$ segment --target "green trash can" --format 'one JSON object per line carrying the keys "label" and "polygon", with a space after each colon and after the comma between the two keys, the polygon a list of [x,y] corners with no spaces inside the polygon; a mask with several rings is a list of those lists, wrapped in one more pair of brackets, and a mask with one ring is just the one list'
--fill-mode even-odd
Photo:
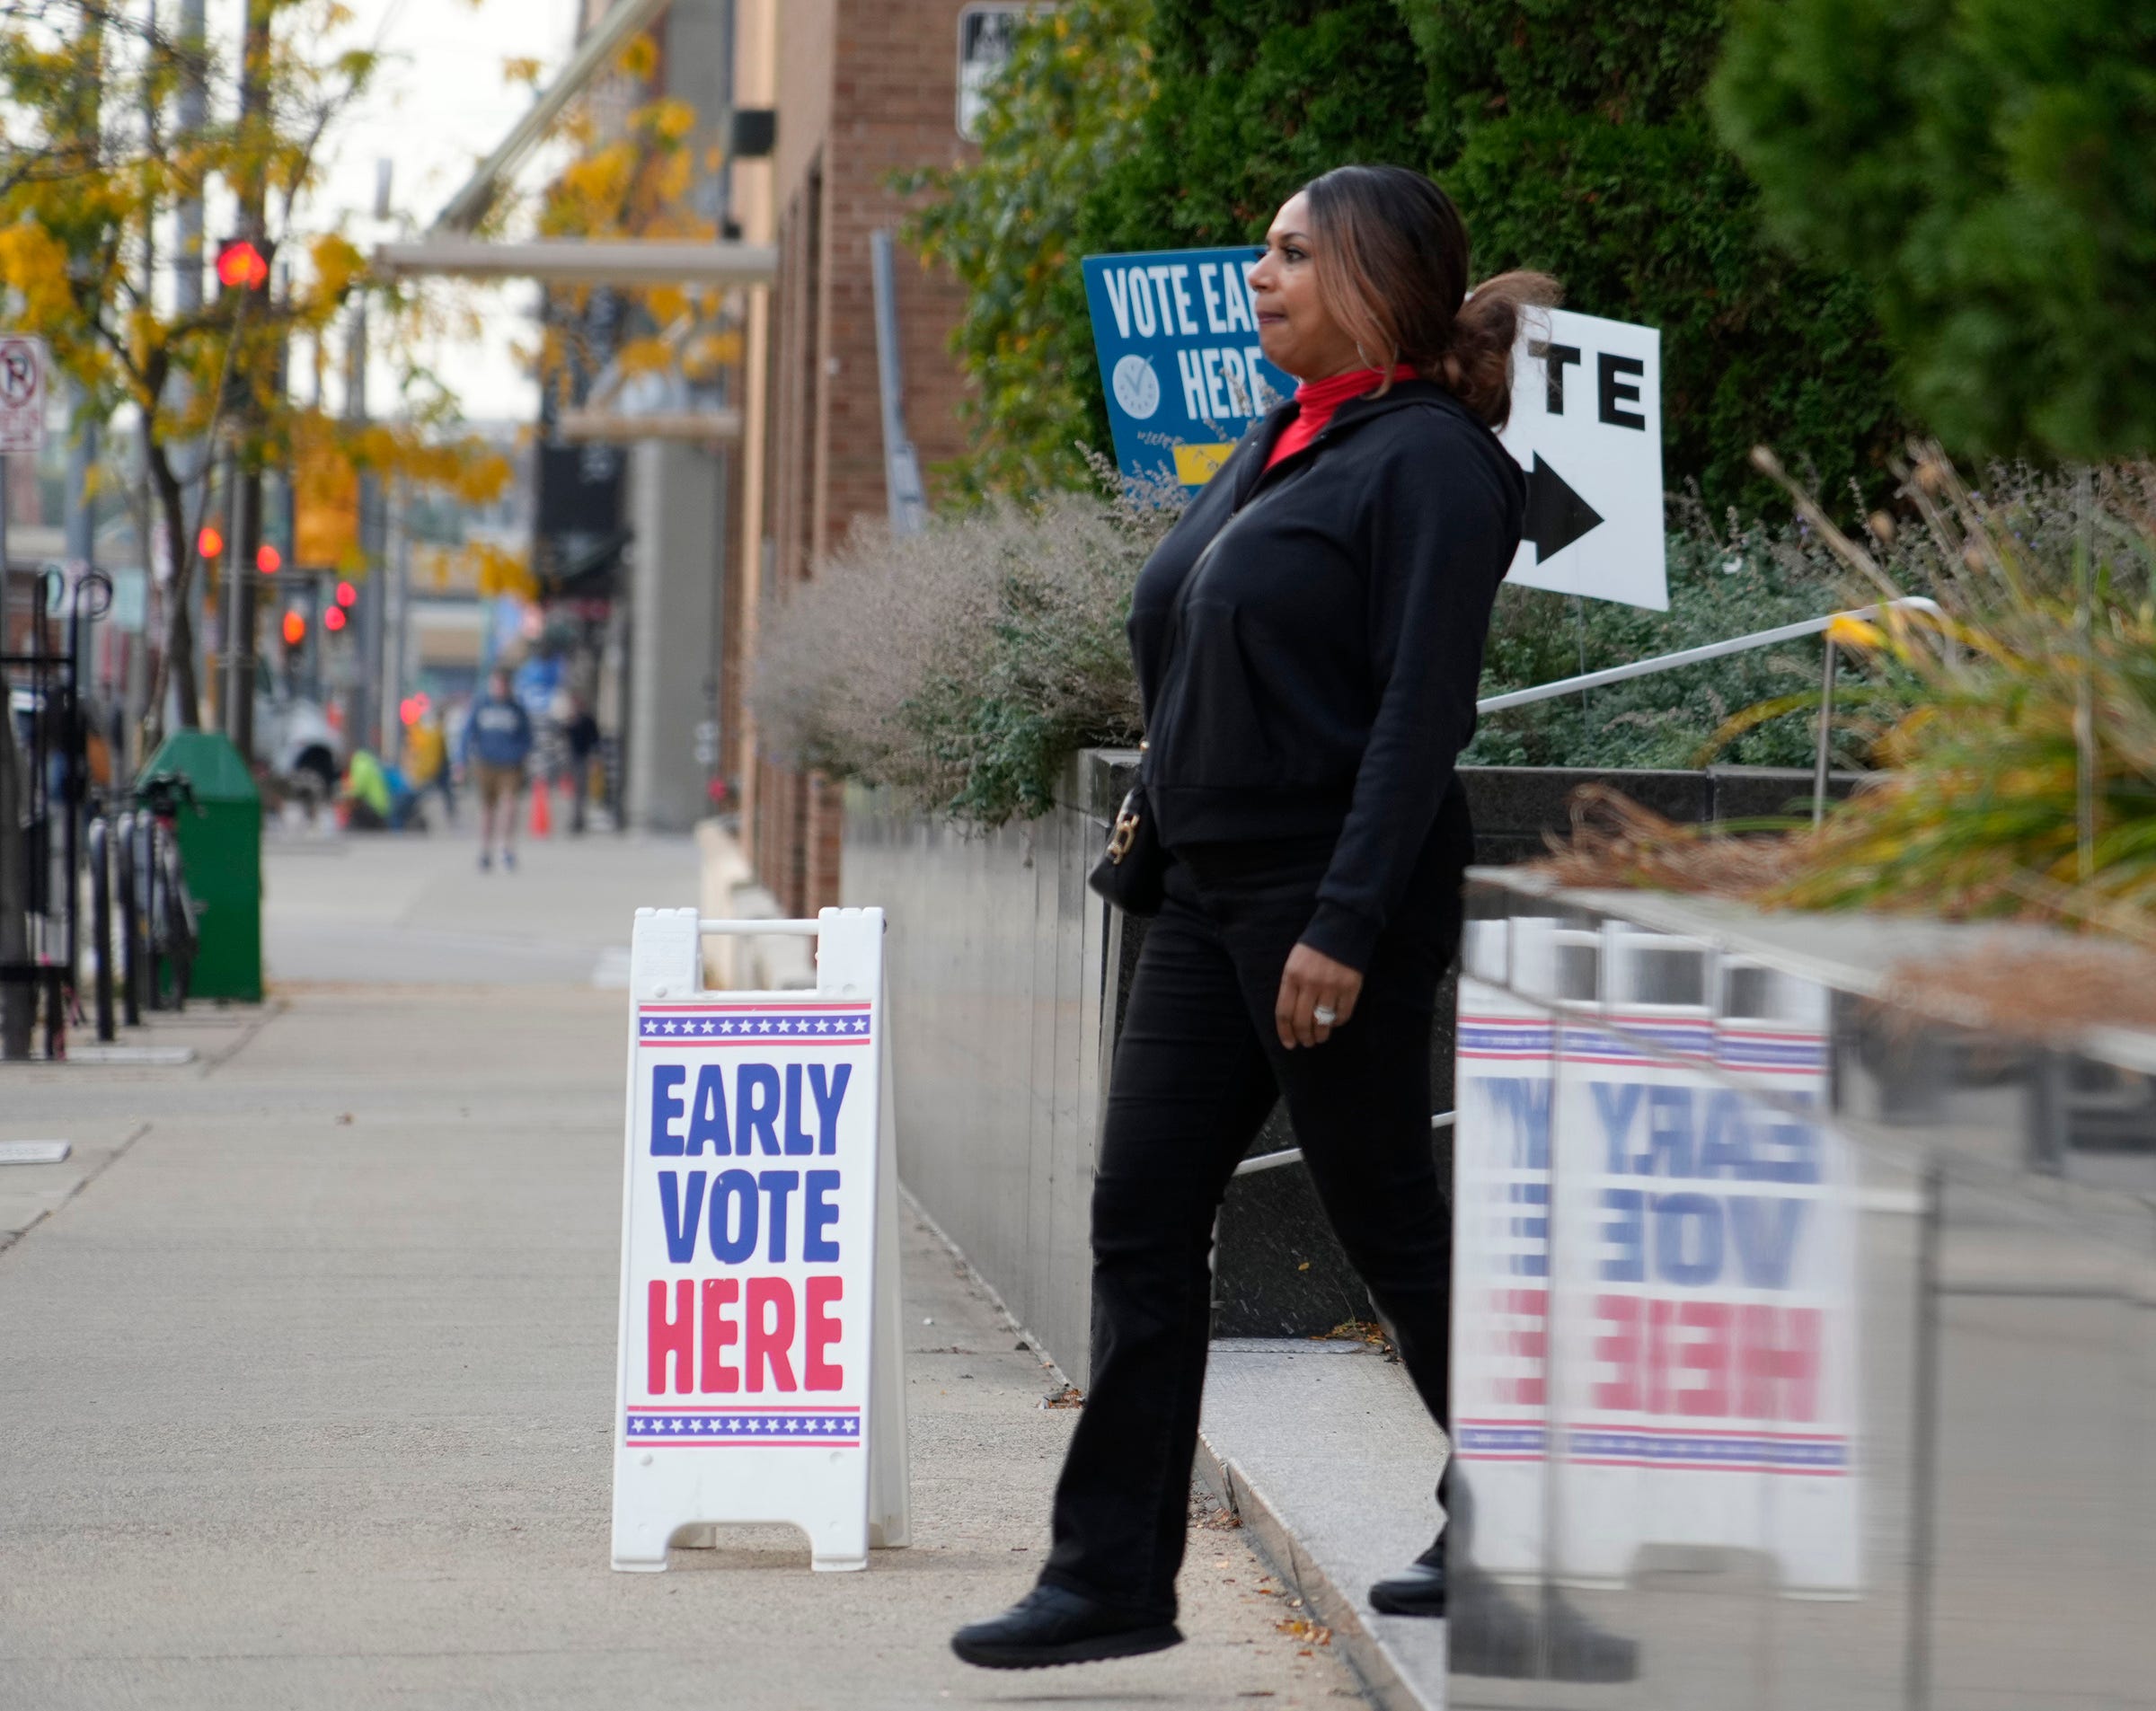
{"label": "green trash can", "polygon": [[190,996],[258,1002],[262,997],[261,915],[262,814],[260,791],[237,748],[220,732],[182,729],[169,735],[143,768],[144,777],[164,771],[188,777],[197,809],[181,808],[175,818],[187,887],[195,905],[199,945],[190,983]]}

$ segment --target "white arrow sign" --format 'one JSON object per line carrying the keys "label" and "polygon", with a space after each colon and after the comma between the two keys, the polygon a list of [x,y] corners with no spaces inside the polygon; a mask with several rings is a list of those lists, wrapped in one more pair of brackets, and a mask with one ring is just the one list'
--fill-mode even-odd
{"label": "white arrow sign", "polygon": [[1531,476],[1524,540],[1508,576],[1519,585],[1666,611],[1658,329],[1560,310],[1531,313],[1516,351],[1512,414],[1502,442]]}

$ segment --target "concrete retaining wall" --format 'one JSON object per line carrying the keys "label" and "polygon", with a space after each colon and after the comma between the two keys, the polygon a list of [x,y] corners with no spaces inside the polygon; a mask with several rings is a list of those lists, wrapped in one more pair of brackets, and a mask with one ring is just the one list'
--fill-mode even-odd
{"label": "concrete retaining wall", "polygon": [[[1054,813],[987,834],[961,828],[866,789],[848,794],[843,900],[888,911],[901,1175],[911,1191],[1074,1381],[1083,1385],[1090,1363],[1089,1201],[1108,1058],[1144,923],[1115,917],[1084,885],[1136,762],[1129,751],[1088,751],[1071,763]],[[1215,1266],[1215,1332],[1224,1336],[1310,1336],[1371,1312],[1367,1298],[1327,1226],[1303,1170],[1294,1164],[1237,1178],[1221,1213]],[[1580,783],[1603,779],[1674,821],[1737,818],[1786,811],[1809,790],[1801,774],[1749,769],[1628,772],[1488,768],[1462,770],[1477,823],[1479,860],[1501,864],[1542,852],[1544,833],[1568,825],[1567,798]],[[1452,1001],[1441,1001],[1432,1089],[1432,1112],[1451,1109]],[[1252,1149],[1253,1156],[1294,1145],[1284,1112],[1277,1109]],[[1443,1177],[1451,1179],[1450,1132],[1433,1134]]]}

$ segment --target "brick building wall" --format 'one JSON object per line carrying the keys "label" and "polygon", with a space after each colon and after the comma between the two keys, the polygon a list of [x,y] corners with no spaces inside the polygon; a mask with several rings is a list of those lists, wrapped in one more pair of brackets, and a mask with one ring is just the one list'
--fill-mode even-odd
{"label": "brick building wall", "polygon": [[[972,153],[956,131],[958,18],[965,0],[789,0],[779,9],[776,75],[777,139],[771,190],[781,260],[768,336],[768,407],[764,423],[763,507],[769,580],[759,599],[780,603],[862,518],[887,516],[870,234],[881,226],[897,232],[906,209],[888,182],[900,171],[956,163]],[[759,876],[790,913],[808,914],[838,899],[841,792],[829,780],[800,777],[767,755],[756,756],[747,840]],[[906,427],[933,489],[933,468],[964,449],[957,408],[964,388],[948,343],[965,301],[955,279],[923,269],[900,243],[897,289]]]}

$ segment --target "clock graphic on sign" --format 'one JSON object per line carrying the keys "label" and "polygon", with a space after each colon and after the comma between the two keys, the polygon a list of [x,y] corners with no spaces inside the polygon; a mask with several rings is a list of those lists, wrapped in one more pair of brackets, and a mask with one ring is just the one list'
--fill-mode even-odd
{"label": "clock graphic on sign", "polygon": [[1142,356],[1132,354],[1124,356],[1116,365],[1112,376],[1112,387],[1116,400],[1131,418],[1141,419],[1151,418],[1158,407],[1161,396],[1160,382],[1149,360]]}

